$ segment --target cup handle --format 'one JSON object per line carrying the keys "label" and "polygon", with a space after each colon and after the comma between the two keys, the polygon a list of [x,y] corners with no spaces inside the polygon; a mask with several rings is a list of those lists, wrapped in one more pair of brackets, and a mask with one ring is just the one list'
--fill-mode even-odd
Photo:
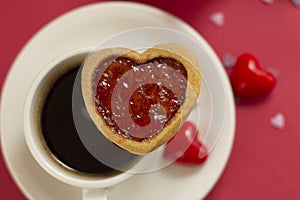
{"label": "cup handle", "polygon": [[98,189],[83,189],[82,192],[82,200],[108,200],[108,192],[109,188],[100,188]]}

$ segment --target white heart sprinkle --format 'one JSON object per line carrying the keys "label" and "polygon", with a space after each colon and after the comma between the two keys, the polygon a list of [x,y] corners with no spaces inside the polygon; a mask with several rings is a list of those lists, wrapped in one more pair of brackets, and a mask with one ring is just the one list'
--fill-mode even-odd
{"label": "white heart sprinkle", "polygon": [[270,123],[273,128],[274,128],[282,130],[285,126],[285,117],[283,113],[279,113],[275,114],[272,118],[271,116]]}
{"label": "white heart sprinkle", "polygon": [[300,0],[291,0],[292,4],[297,7],[300,7]]}
{"label": "white heart sprinkle", "polygon": [[270,5],[274,3],[274,0],[262,0],[263,3]]}
{"label": "white heart sprinkle", "polygon": [[236,62],[236,58],[232,55],[229,53],[225,53],[223,56],[222,60],[223,60],[224,67],[226,68],[230,68],[234,66]]}
{"label": "white heart sprinkle", "polygon": [[213,13],[210,17],[210,21],[213,22],[211,23],[218,27],[220,27],[224,25],[224,22],[225,16],[223,12],[217,12]]}

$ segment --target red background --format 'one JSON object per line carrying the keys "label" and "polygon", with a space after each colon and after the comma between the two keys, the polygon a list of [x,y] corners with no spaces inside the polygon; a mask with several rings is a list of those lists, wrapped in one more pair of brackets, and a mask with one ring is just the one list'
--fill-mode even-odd
{"label": "red background", "polygon": [[[289,0],[275,0],[274,5],[267,5],[258,0],[186,0],[182,1],[166,0],[139,0],[142,2],[159,7],[181,18],[190,24],[204,36],[220,57],[228,52],[236,56],[245,52],[249,52],[255,55],[259,59],[262,66],[275,68],[280,71],[277,86],[270,96],[262,101],[237,105],[237,126],[235,142],[230,160],[220,180],[208,196],[207,200],[225,199],[300,199],[300,161],[298,153],[300,152],[300,139],[299,126],[296,120],[300,118],[300,95],[298,73],[300,73],[300,9],[293,6]],[[1,88],[7,72],[17,54],[30,37],[47,23],[56,17],[73,8],[96,1],[90,0],[46,0],[42,1],[34,0],[15,0],[0,2],[0,54],[0,88]],[[25,199],[17,187],[10,176],[0,154],[0,199]],[[282,130],[277,130],[271,127],[268,122],[271,116],[280,111],[286,115],[286,127]],[[223,27],[214,27],[209,20],[209,16],[216,11],[222,11],[225,15],[225,23]]]}

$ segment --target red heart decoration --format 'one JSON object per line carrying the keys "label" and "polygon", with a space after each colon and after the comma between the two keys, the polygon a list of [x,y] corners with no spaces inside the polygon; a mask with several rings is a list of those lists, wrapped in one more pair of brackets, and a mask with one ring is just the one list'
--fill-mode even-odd
{"label": "red heart decoration", "polygon": [[236,64],[232,67],[228,73],[235,96],[244,99],[248,99],[260,97],[270,93],[276,84],[276,80],[273,74],[260,67],[258,60],[254,56],[250,54],[243,54],[238,57]]}
{"label": "red heart decoration", "polygon": [[198,140],[198,133],[197,129],[194,124],[188,121],[186,121],[181,127],[176,134],[172,139],[168,141],[164,152],[164,157],[170,159],[175,159],[177,163],[180,163],[186,165],[195,165],[203,163],[207,158],[208,155],[206,147]]}

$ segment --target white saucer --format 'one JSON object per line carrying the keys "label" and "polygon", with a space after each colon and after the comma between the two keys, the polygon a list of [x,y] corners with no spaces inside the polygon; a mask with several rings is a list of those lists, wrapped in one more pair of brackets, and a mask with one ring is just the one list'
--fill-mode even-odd
{"label": "white saucer", "polygon": [[201,65],[210,67],[216,72],[212,75],[222,82],[225,90],[226,98],[225,102],[226,112],[224,126],[219,140],[205,164],[200,167],[183,167],[175,164],[156,172],[137,175],[111,189],[110,198],[114,200],[127,200],[154,199],[158,200],[171,199],[176,200],[189,199],[194,200],[204,198],[218,180],[228,160],[233,142],[235,125],[235,115],[234,104],[231,89],[225,73],[216,55],[199,34],[184,22],[177,18],[155,8],[141,4],[125,2],[109,2],[94,4],[77,9],[66,14],[53,21],[36,34],[27,44],[20,53],[14,63],[9,73],[3,88],[1,107],[1,146],[7,166],[18,186],[29,199],[70,199],[77,200],[81,199],[81,189],[66,185],[53,178],[41,169],[31,155],[25,143],[22,127],[22,113],[26,94],[34,78],[49,61],[65,52],[75,49],[94,46],[113,35],[122,31],[134,28],[147,27],[160,27],[174,29],[190,36],[199,42],[205,49]]}

